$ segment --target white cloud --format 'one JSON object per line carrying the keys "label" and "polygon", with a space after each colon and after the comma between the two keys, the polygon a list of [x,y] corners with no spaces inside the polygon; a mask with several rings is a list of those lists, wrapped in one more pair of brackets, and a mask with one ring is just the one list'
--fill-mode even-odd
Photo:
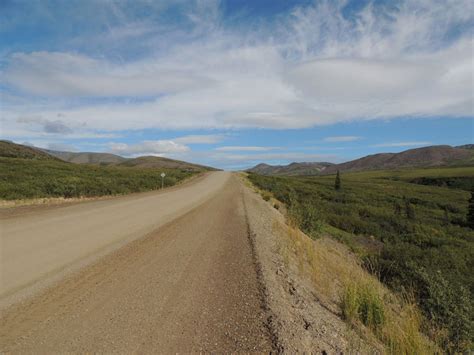
{"label": "white cloud", "polygon": [[[45,52],[17,53],[9,57],[2,73],[9,86],[33,96],[48,97],[50,101],[22,105],[6,105],[1,114],[4,120],[14,122],[20,115],[37,114],[46,122],[55,122],[59,110],[62,114],[61,123],[68,127],[86,127],[90,130],[112,131],[150,129],[270,128],[275,129],[300,128],[357,120],[418,116],[472,117],[474,100],[472,55],[473,41],[470,31],[474,15],[468,9],[471,3],[467,0],[448,1],[406,0],[392,6],[368,5],[357,13],[355,19],[346,19],[341,13],[346,1],[323,1],[297,9],[281,20],[276,28],[260,28],[248,34],[243,30],[232,30],[221,28],[217,2],[202,3],[186,14],[194,26],[185,41],[165,41],[167,47],[153,53],[154,43],[140,60],[123,62],[104,57],[92,57],[76,53]],[[109,34],[121,38],[146,36],[146,43],[153,43],[148,25],[132,23]],[[100,99],[72,106],[63,103],[69,99],[77,97]],[[131,98],[131,103],[121,100],[99,103],[104,98]],[[455,29],[461,33],[460,38],[449,39]],[[191,144],[192,138],[182,139],[181,144]],[[161,42],[164,34],[157,35]]]}
{"label": "white cloud", "polygon": [[225,135],[221,134],[213,134],[211,135],[190,135],[179,137],[172,140],[176,142],[184,144],[211,144],[218,143],[224,140],[225,139]]}
{"label": "white cloud", "polygon": [[273,150],[280,149],[279,147],[272,147],[252,146],[221,146],[223,147],[218,147],[214,150],[219,151],[269,151]]}
{"label": "white cloud", "polygon": [[411,141],[407,142],[401,142],[383,143],[379,144],[371,145],[371,147],[402,147],[421,146],[427,146],[432,144],[431,142],[423,141]]}
{"label": "white cloud", "polygon": [[190,150],[189,147],[171,140],[158,140],[154,141],[144,141],[136,144],[116,143],[109,143],[108,146],[111,153],[127,156],[150,155],[165,155],[188,152]]}
{"label": "white cloud", "polygon": [[323,141],[328,142],[350,142],[359,140],[363,137],[355,136],[333,136],[331,137],[327,137],[323,139]]}
{"label": "white cloud", "polygon": [[87,96],[103,97],[118,96],[140,96],[157,95],[176,92],[194,88],[201,88],[209,83],[209,79],[204,78],[196,72],[163,66],[158,62],[152,60],[140,61],[124,65],[76,54],[53,52],[34,52],[29,54],[23,53],[15,53],[10,60],[10,65],[5,72],[5,80],[16,88],[35,95],[59,97],[68,96],[74,97]]}

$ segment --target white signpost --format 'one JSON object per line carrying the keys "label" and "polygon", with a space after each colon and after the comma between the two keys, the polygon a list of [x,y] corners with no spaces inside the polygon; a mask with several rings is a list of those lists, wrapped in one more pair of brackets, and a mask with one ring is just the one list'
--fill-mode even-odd
{"label": "white signpost", "polygon": [[164,179],[166,175],[164,172],[162,174],[161,172],[162,184],[161,188],[163,189],[164,187]]}

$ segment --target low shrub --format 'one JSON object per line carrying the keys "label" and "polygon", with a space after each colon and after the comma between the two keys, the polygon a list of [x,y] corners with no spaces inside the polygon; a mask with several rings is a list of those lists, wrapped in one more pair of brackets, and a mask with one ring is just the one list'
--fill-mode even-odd
{"label": "low shrub", "polygon": [[271,198],[271,194],[265,191],[261,192],[262,197],[265,201],[269,201]]}
{"label": "low shrub", "polygon": [[164,182],[165,187],[171,186],[195,173],[178,169],[145,169],[126,167],[102,166],[96,166],[68,163],[55,160],[42,160],[0,157],[0,199],[10,200],[52,197],[62,197],[66,198],[81,197],[89,197],[147,191],[161,188],[161,180],[160,173],[165,171],[166,175]]}
{"label": "low shrub", "polygon": [[[417,303],[430,323],[429,329],[434,325],[439,328],[436,338],[446,351],[459,352],[467,351],[473,344],[474,302],[474,276],[473,270],[474,250],[474,232],[467,221],[470,192],[464,188],[474,182],[474,167],[404,170],[394,171],[380,171],[344,174],[343,189],[334,191],[334,176],[292,177],[279,177],[250,174],[249,178],[258,188],[266,189],[287,206],[289,219],[306,233],[314,238],[324,232],[347,244],[350,248],[364,256],[371,254],[371,261],[383,282],[394,290],[402,293],[408,290],[412,291]],[[372,237],[377,243],[377,247],[371,250],[369,246],[357,243]],[[462,184],[454,185],[431,183],[441,181],[462,181]],[[413,184],[415,178],[430,178],[418,180]]]}

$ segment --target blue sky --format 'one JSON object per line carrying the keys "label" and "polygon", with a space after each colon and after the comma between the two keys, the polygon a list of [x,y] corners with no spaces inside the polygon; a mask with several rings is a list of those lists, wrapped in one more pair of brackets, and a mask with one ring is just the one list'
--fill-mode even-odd
{"label": "blue sky", "polygon": [[0,4],[0,44],[1,138],[60,150],[113,152],[124,156],[159,155],[238,170],[260,162],[283,164],[295,161],[323,161],[340,162],[379,152],[393,152],[434,144],[460,145],[473,142],[474,128],[473,12],[471,1],[408,0],[404,1],[288,1],[284,0],[114,1],[110,0],[30,1],[3,0]]}

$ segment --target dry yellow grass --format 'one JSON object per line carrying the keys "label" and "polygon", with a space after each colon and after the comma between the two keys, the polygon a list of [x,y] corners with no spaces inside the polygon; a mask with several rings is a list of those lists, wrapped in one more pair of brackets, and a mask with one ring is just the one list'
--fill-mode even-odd
{"label": "dry yellow grass", "polygon": [[70,198],[58,197],[38,198],[32,199],[10,200],[0,200],[0,209],[7,208],[22,206],[41,205],[49,205],[64,204],[78,202],[103,199],[111,198],[111,196],[101,196],[99,197],[84,197]]}
{"label": "dry yellow grass", "polygon": [[320,301],[328,308],[336,312],[370,344],[381,343],[385,346],[385,352],[389,354],[431,354],[439,352],[435,345],[424,336],[421,332],[422,317],[415,304],[407,300],[402,300],[391,292],[361,266],[358,258],[343,245],[327,237],[323,237],[317,240],[313,240],[300,231],[289,221],[287,225],[279,223],[274,224],[275,232],[284,231],[279,248],[286,266],[295,265],[300,273],[310,279]]}

